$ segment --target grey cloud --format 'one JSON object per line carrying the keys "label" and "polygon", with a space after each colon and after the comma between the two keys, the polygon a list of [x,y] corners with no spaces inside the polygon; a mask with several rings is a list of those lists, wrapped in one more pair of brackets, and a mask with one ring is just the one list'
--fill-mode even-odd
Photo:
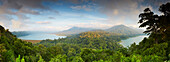
{"label": "grey cloud", "polygon": [[138,19],[138,14],[140,13],[141,9],[139,8],[140,6],[139,7],[138,2],[141,2],[141,0],[96,0],[95,3],[99,6],[98,10],[102,13],[108,16],[108,20],[105,20],[106,22],[111,23],[115,25],[116,24],[129,24],[128,22],[132,22],[130,24],[137,24],[137,22],[136,22]]}
{"label": "grey cloud", "polygon": [[17,13],[30,14],[36,15],[40,15],[40,12],[38,11],[25,8],[21,8],[23,9],[20,9]]}
{"label": "grey cloud", "polygon": [[[114,23],[126,24],[130,24],[128,25],[133,24],[131,25],[136,24],[137,26],[138,16],[142,11],[143,13],[143,11],[146,7],[150,7],[151,8],[157,6],[153,4],[159,4],[157,3],[161,4],[163,2],[167,2],[167,0],[158,0],[160,1],[156,0],[149,0],[151,1],[145,0],[96,0],[93,2],[99,6],[98,10],[102,13],[107,15],[108,17],[108,21],[107,19],[108,23],[116,24]],[[153,10],[155,10],[154,8]],[[158,10],[157,8],[156,10]],[[154,2],[155,1],[157,2]],[[147,4],[149,5],[146,5]],[[159,5],[158,6],[159,8]]]}
{"label": "grey cloud", "polygon": [[93,0],[63,0],[66,2],[70,2],[75,4],[79,4],[84,3],[91,1],[95,1]]}
{"label": "grey cloud", "polygon": [[47,17],[50,19],[57,19],[54,17]]}
{"label": "grey cloud", "polygon": [[170,2],[170,0],[143,0],[143,2],[139,3],[146,6],[151,5],[154,9],[158,9],[161,4],[166,4],[164,3]]}
{"label": "grey cloud", "polygon": [[[42,2],[46,1],[55,2],[58,0],[1,0],[2,4],[0,7],[1,8],[0,11],[1,15],[3,12],[10,14],[14,11],[10,11],[13,10],[20,11],[21,9],[22,13],[27,13],[36,14],[34,13],[38,14],[39,13],[32,10],[33,9],[49,9],[49,8],[44,6],[42,3]],[[31,10],[31,12],[29,11],[26,10]]]}
{"label": "grey cloud", "polygon": [[[25,15],[27,14],[36,15],[40,15],[42,11],[43,12],[47,10],[57,13],[58,13],[58,11],[50,9],[50,8],[45,6],[41,3],[49,1],[47,2],[56,2],[59,0],[0,0],[0,24],[2,24],[6,27],[9,27],[10,25],[14,25],[13,23],[14,21],[15,22],[14,20],[16,20],[14,17],[13,19],[13,16],[17,18],[17,19],[16,24],[18,22],[22,24],[23,25],[27,25],[23,22],[27,22],[25,20],[30,18]],[[12,21],[12,19],[13,21],[12,23]]]}
{"label": "grey cloud", "polygon": [[[95,9],[104,14],[108,16],[108,20],[106,21],[109,21],[110,24],[111,22],[115,24],[115,23],[119,23],[122,24],[120,23],[124,24],[122,23],[133,24],[137,24],[138,19],[138,15],[147,7],[151,8],[151,9],[153,8],[153,10],[159,10],[153,7],[160,7],[159,6],[160,4],[168,2],[170,0],[70,0],[68,1],[76,2],[76,4],[84,2],[88,2],[90,1],[95,4],[99,6],[97,7],[95,7]],[[71,6],[72,9],[74,9],[78,10],[83,9],[82,6],[78,5],[80,6]]]}

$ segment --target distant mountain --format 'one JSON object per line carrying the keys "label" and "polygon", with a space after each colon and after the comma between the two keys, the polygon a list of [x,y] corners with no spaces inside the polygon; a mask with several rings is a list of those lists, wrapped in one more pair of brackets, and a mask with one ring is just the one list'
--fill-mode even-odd
{"label": "distant mountain", "polygon": [[16,31],[12,32],[12,34],[17,36],[18,37],[30,35],[30,32],[24,31]]}
{"label": "distant mountain", "polygon": [[127,35],[131,35],[142,34],[143,32],[144,31],[136,28],[130,27],[128,27],[124,25],[116,25],[118,26],[114,26],[108,29],[103,30],[101,29],[85,28],[77,27],[73,27],[67,30],[55,33],[55,34],[60,35],[64,35],[68,36],[69,35],[78,34],[83,32],[92,31],[104,31],[111,32],[116,34]]}
{"label": "distant mountain", "polygon": [[116,25],[118,26],[114,26],[110,28],[105,30],[106,31],[110,32],[119,33],[123,35],[131,35],[142,34],[143,32],[143,30],[137,29],[130,27],[124,26],[126,25]]}
{"label": "distant mountain", "polygon": [[69,35],[78,34],[84,32],[95,30],[96,29],[90,28],[85,28],[77,27],[74,27],[70,28],[70,29],[59,32],[58,32],[54,34],[61,35]]}

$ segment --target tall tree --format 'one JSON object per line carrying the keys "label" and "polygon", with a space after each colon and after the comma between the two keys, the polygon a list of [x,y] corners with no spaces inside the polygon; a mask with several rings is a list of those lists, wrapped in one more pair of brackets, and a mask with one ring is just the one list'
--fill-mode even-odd
{"label": "tall tree", "polygon": [[169,34],[170,26],[170,22],[169,24],[170,20],[170,4],[168,1],[168,3],[161,5],[159,9],[160,12],[164,14],[163,15],[159,15],[155,14],[148,8],[145,9],[143,14],[142,12],[139,16],[141,18],[138,23],[142,24],[138,27],[146,27],[146,31],[144,31],[144,33],[153,35],[154,37],[152,38],[154,38],[156,43],[158,43],[158,37],[161,35],[165,37],[166,39],[167,36],[165,35]]}

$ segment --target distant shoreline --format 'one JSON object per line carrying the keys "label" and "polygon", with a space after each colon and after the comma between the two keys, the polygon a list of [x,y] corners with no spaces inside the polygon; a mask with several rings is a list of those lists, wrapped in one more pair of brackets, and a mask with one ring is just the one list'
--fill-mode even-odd
{"label": "distant shoreline", "polygon": [[24,41],[34,43],[32,44],[38,43],[43,40],[22,40]]}

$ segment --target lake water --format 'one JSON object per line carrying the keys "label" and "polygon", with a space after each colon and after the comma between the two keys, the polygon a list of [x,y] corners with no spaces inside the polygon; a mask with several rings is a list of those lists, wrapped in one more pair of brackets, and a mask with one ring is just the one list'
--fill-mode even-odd
{"label": "lake water", "polygon": [[138,43],[141,42],[144,38],[145,37],[149,37],[146,35],[140,35],[140,36],[129,38],[124,40],[120,40],[123,41],[119,44],[121,44],[125,47],[129,46],[135,42],[136,44],[140,44]]}
{"label": "lake water", "polygon": [[58,36],[54,34],[41,33],[35,34],[36,33],[25,36],[19,37],[18,38],[25,40],[39,40],[52,39],[53,40],[54,39],[65,38],[67,36]]}

